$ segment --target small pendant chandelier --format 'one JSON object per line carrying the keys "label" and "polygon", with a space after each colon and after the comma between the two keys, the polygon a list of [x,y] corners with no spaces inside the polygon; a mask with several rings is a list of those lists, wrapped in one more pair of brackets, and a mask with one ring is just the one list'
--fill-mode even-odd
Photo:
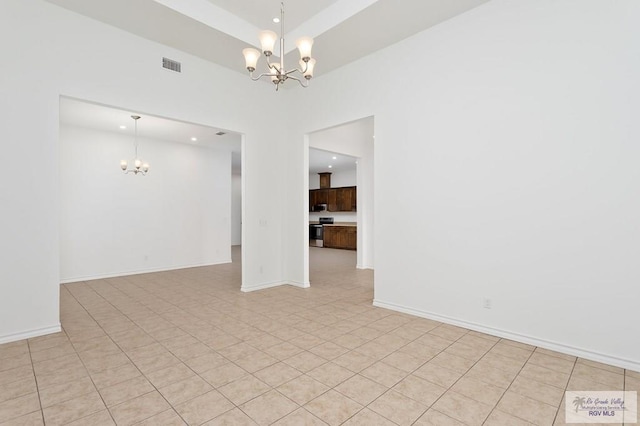
{"label": "small pendant chandelier", "polygon": [[132,173],[136,175],[140,174],[144,176],[148,173],[150,167],[148,163],[143,161],[144,160],[139,159],[138,154],[137,126],[137,122],[141,117],[137,115],[133,115],[130,117],[134,120],[135,126],[135,134],[134,138],[135,156],[133,162],[134,168],[128,168],[128,164],[127,160],[121,160],[120,165],[121,169],[125,174]]}
{"label": "small pendant chandelier", "polygon": [[[245,58],[246,66],[252,80],[256,81],[263,77],[269,77],[276,86],[276,90],[288,79],[292,79],[298,81],[302,87],[308,87],[309,81],[313,76],[316,60],[311,57],[311,50],[313,43],[313,39],[309,37],[301,37],[295,42],[301,57],[299,62],[300,68],[296,68],[286,71],[284,64],[284,56],[285,52],[284,43],[284,3],[281,3],[281,17],[280,21],[281,25],[280,46],[280,63],[271,63],[270,59],[273,54],[274,46],[278,36],[275,32],[267,30],[259,32],[259,36],[263,52],[266,58],[269,72],[260,74],[256,77],[253,76],[260,54],[259,50],[252,48],[247,48],[242,51]],[[304,81],[299,78],[292,75],[294,72],[298,72],[304,77]]]}

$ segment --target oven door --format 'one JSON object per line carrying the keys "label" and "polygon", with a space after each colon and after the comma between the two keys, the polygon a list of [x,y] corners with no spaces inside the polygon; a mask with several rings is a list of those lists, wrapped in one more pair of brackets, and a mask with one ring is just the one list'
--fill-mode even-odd
{"label": "oven door", "polygon": [[310,240],[322,240],[323,238],[323,226],[318,224],[310,224],[309,226],[310,236]]}

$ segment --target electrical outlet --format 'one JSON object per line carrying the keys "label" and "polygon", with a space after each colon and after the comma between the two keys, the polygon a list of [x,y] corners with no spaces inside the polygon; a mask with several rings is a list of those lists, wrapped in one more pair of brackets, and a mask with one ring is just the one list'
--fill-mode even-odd
{"label": "electrical outlet", "polygon": [[483,298],[482,303],[483,308],[488,309],[492,309],[492,299],[488,298]]}

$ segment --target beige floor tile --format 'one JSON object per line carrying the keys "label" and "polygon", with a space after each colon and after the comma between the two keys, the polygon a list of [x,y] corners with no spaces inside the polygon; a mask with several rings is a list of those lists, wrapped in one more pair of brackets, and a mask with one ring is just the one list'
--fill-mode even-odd
{"label": "beige floor tile", "polygon": [[577,365],[584,365],[604,370],[614,373],[620,374],[624,374],[624,368],[617,367],[602,363],[585,359],[583,358],[577,358]]}
{"label": "beige floor tile", "polygon": [[429,363],[458,372],[463,374],[467,372],[475,363],[474,361],[448,353],[442,352],[429,361]]}
{"label": "beige floor tile", "polygon": [[139,376],[132,379],[105,388],[101,388],[99,392],[108,408],[126,401],[154,391],[155,389],[144,376]]}
{"label": "beige floor tile", "polygon": [[270,347],[264,350],[264,352],[273,357],[279,360],[285,360],[290,358],[302,352],[303,349],[288,342],[284,342]]}
{"label": "beige floor tile", "polygon": [[329,387],[307,375],[303,375],[279,386],[277,390],[285,396],[300,405],[303,405],[324,393],[330,389]]}
{"label": "beige floor tile", "polygon": [[330,390],[305,405],[304,408],[329,425],[338,425],[344,422],[363,408],[362,405],[339,393],[333,390]]}
{"label": "beige floor tile", "polygon": [[455,341],[457,340],[469,332],[469,330],[453,326],[443,324],[429,331],[429,333],[446,339],[451,341]]}
{"label": "beige floor tile", "polygon": [[451,387],[463,374],[428,362],[414,372],[413,374],[445,388]]}
{"label": "beige floor tile", "polygon": [[203,424],[203,426],[251,426],[258,425],[252,419],[245,414],[238,408],[235,408],[221,415],[210,421]]}
{"label": "beige floor tile", "polygon": [[546,384],[563,389],[565,388],[569,379],[569,374],[562,373],[543,367],[533,364],[527,363],[523,368],[519,375],[525,378],[527,378]]}
{"label": "beige floor tile", "polygon": [[79,380],[73,381],[60,385],[53,386],[45,389],[41,389],[39,393],[40,401],[43,408],[44,408],[96,391],[96,389],[89,377],[85,377]]}
{"label": "beige floor tile", "polygon": [[536,351],[532,355],[528,361],[528,363],[540,366],[551,370],[560,372],[566,374],[571,374],[575,364],[575,361],[572,361],[554,356],[549,355]]}
{"label": "beige floor tile", "polygon": [[22,396],[36,392],[37,390],[35,379],[33,376],[16,381],[6,384],[0,384],[0,403]]}
{"label": "beige floor tile", "polygon": [[161,388],[176,382],[195,376],[195,373],[184,364],[180,363],[172,366],[155,371],[146,375],[147,379],[157,388]]}
{"label": "beige floor tile", "polygon": [[511,415],[537,425],[548,425],[553,423],[558,410],[557,408],[518,394],[511,391],[507,391],[497,406],[497,409]]}
{"label": "beige floor tile", "polygon": [[269,425],[282,418],[299,408],[297,404],[285,397],[275,390],[272,390],[238,407],[253,420],[260,425]]}
{"label": "beige floor tile", "polygon": [[360,375],[355,375],[333,389],[357,402],[365,406],[373,401],[388,390],[388,388],[367,378]]}
{"label": "beige floor tile", "polygon": [[272,387],[276,387],[301,375],[302,373],[294,368],[284,363],[280,362],[263,369],[254,373],[255,376]]}
{"label": "beige floor tile", "polygon": [[342,425],[349,426],[370,426],[374,425],[379,426],[395,426],[396,424],[373,411],[368,409],[369,408],[364,408],[344,423]]}
{"label": "beige floor tile", "polygon": [[420,417],[414,424],[414,426],[465,426],[464,423],[458,421],[434,409],[430,409]]}
{"label": "beige floor tile", "polygon": [[379,362],[363,370],[360,374],[370,379],[387,387],[392,387],[406,377],[407,373],[401,370],[384,363],[385,362]]}
{"label": "beige floor tile", "polygon": [[463,377],[451,387],[451,390],[474,400],[488,405],[493,406],[498,402],[504,393],[505,389],[471,378],[465,376]]}
{"label": "beige floor tile", "polygon": [[376,362],[376,359],[367,356],[359,352],[355,351],[350,351],[340,356],[333,360],[334,363],[350,370],[357,373],[368,367],[372,365]]}
{"label": "beige floor tile", "polygon": [[91,375],[91,377],[94,383],[99,390],[132,379],[141,375],[138,369],[133,364],[129,363],[122,366],[115,368],[102,371]]}
{"label": "beige floor tile", "polygon": [[308,350],[310,352],[323,358],[327,360],[332,360],[348,352],[349,350],[341,346],[331,342],[325,342]]}
{"label": "beige floor tile", "polygon": [[225,385],[217,389],[223,394],[223,395],[236,405],[240,405],[271,390],[270,386],[252,375],[247,375],[243,377]]}
{"label": "beige floor tile", "polygon": [[203,373],[211,369],[218,367],[227,363],[228,362],[223,356],[211,350],[206,353],[190,359],[186,360],[185,363],[188,367],[198,374]]}
{"label": "beige floor tile", "polygon": [[177,365],[181,363],[181,362],[177,357],[167,351],[166,353],[159,354],[144,358],[141,358],[134,361],[135,366],[144,374],[146,375],[155,371]]}
{"label": "beige floor tile", "polygon": [[34,375],[32,365],[24,365],[7,370],[5,370],[0,372],[0,385],[6,385],[31,378]]}
{"label": "beige floor tile", "polygon": [[348,349],[352,350],[362,345],[369,340],[350,334],[345,334],[332,339],[332,342],[337,344]]}
{"label": "beige floor tile", "polygon": [[514,377],[519,373],[525,364],[525,361],[511,358],[495,354],[490,351],[481,359],[473,366],[484,367],[489,367],[503,371],[510,374]]}
{"label": "beige floor tile", "polygon": [[482,358],[488,351],[486,348],[469,346],[458,342],[456,342],[450,346],[442,352],[445,353],[455,355],[476,362]]}
{"label": "beige floor tile", "polygon": [[410,375],[393,387],[394,390],[428,407],[431,405],[448,389],[433,383],[414,375]]}
{"label": "beige floor tile", "polygon": [[407,397],[394,390],[390,390],[370,404],[368,408],[375,412],[399,425],[410,425],[422,415],[426,411],[428,407],[420,403],[413,399]]}
{"label": "beige floor tile", "polygon": [[299,408],[299,409],[286,416],[273,424],[275,426],[298,426],[302,425],[307,426],[326,426],[327,424],[303,408]]}
{"label": "beige floor tile", "polygon": [[535,348],[525,348],[512,345],[501,341],[491,348],[488,353],[503,356],[501,357],[511,358],[518,361],[525,362],[531,357]]}
{"label": "beige floor tile", "polygon": [[355,373],[332,362],[328,362],[308,372],[307,375],[330,387],[334,387],[356,374]]}
{"label": "beige floor tile", "polygon": [[446,415],[471,426],[482,424],[488,416],[492,409],[492,406],[484,404],[452,391],[448,391],[434,404],[432,408]]}
{"label": "beige floor tile", "polygon": [[11,399],[0,404],[0,423],[14,419],[28,414],[40,410],[40,404],[37,393],[32,393],[12,399]]}
{"label": "beige floor tile", "polygon": [[248,374],[245,370],[232,363],[225,364],[200,374],[200,376],[215,388],[223,386]]}
{"label": "beige floor tile", "polygon": [[570,355],[538,347],[539,348],[536,348],[534,352],[536,353],[548,355],[574,362],[577,360],[577,357]]}
{"label": "beige floor tile", "polygon": [[516,417],[499,410],[494,410],[487,419],[484,425],[487,426],[529,426],[533,424]]}
{"label": "beige floor tile", "polygon": [[104,404],[98,392],[94,392],[62,402],[60,403],[43,409],[43,413],[46,424],[52,426],[65,424],[88,416],[89,415],[105,410]]}
{"label": "beige floor tile", "polygon": [[[520,424],[526,420],[542,423],[549,418],[548,407],[555,408],[565,388],[579,390],[621,388],[640,390],[640,374],[619,368],[421,318],[372,307],[373,272],[354,269],[355,253],[329,249],[310,248],[312,289],[281,287],[248,294],[240,292],[239,250],[234,248],[234,262],[230,264],[61,285],[61,316],[64,332],[0,346],[0,413],[13,413],[12,424],[43,424],[43,417],[35,391],[39,391],[47,415],[55,421],[83,425],[115,423],[96,395],[96,387],[110,410],[155,394],[158,387],[163,395],[160,411],[143,420],[143,424],[185,424],[172,406],[189,407],[193,423],[222,424],[251,424],[255,422],[224,396],[213,391],[214,387],[261,419],[262,424],[277,420],[282,424],[322,424],[319,418],[298,406],[341,396],[346,401],[376,404],[379,411],[394,398],[428,406],[431,402],[442,410],[461,401],[471,401],[461,409],[473,425],[472,406],[483,403],[490,408],[508,390],[486,424]],[[368,409],[361,409],[345,420],[350,424],[388,424],[390,420],[409,421],[400,417],[390,419]],[[416,420],[415,424],[460,425],[459,421],[432,407]],[[515,407],[542,415],[534,419],[507,410]],[[227,411],[210,413],[219,400]],[[338,423],[339,416],[325,419]],[[395,388],[378,396],[390,385]],[[260,415],[261,404],[268,408]]]}
{"label": "beige floor tile", "polygon": [[[485,365],[481,365],[475,364],[464,376],[505,389],[507,389],[516,376],[516,374],[508,372]],[[526,365],[523,369],[527,369]]]}
{"label": "beige floor tile", "polygon": [[83,362],[80,358],[75,352],[71,354],[56,358],[35,363],[34,362],[33,368],[35,373],[39,375],[49,374],[57,372],[64,369],[73,368],[84,368]]}
{"label": "beige floor tile", "polygon": [[555,407],[559,407],[564,394],[564,390],[553,386],[544,384],[518,375],[508,390],[519,394]]}
{"label": "beige floor tile", "polygon": [[579,378],[596,382],[615,390],[623,389],[624,384],[624,375],[604,369],[599,368],[583,363],[582,364],[579,359],[572,372],[572,377]]}
{"label": "beige floor tile", "polygon": [[154,391],[135,398],[109,408],[109,410],[118,425],[131,425],[149,418],[170,408],[169,404],[166,401],[158,392]]}
{"label": "beige floor tile", "polygon": [[312,353],[307,351],[304,351],[289,358],[283,361],[284,362],[302,372],[305,373],[314,369],[322,365],[327,363],[327,360]]}
{"label": "beige floor tile", "polygon": [[243,358],[238,359],[233,362],[245,370],[250,373],[254,373],[265,368],[274,364],[278,363],[278,359],[275,358],[262,351],[258,351],[254,353]]}
{"label": "beige floor tile", "polygon": [[1,422],[2,426],[43,426],[44,422],[42,416],[42,412],[38,410],[38,411],[33,412],[6,422]]}
{"label": "beige floor tile", "polygon": [[420,359],[406,353],[399,351],[395,351],[397,352],[392,353],[386,357],[381,360],[386,364],[406,372],[408,373],[414,371],[425,363],[424,359]]}
{"label": "beige floor tile", "polygon": [[31,357],[29,353],[24,353],[15,356],[2,359],[0,363],[0,371],[3,371],[11,369],[22,366],[30,366],[32,362]]}
{"label": "beige floor tile", "polygon": [[114,426],[116,425],[107,409],[76,420],[66,425],[70,426]]}
{"label": "beige floor tile", "polygon": [[169,409],[158,414],[154,415],[139,423],[136,423],[136,426],[182,426],[187,425],[180,416],[173,409]]}

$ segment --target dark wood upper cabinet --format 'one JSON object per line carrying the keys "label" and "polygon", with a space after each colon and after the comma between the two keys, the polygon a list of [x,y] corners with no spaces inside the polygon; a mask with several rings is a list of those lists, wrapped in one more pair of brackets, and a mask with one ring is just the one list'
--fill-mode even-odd
{"label": "dark wood upper cabinet", "polygon": [[327,189],[331,187],[331,172],[321,172],[323,173],[318,173],[319,175],[320,184],[319,185],[321,189]]}
{"label": "dark wood upper cabinet", "polygon": [[327,210],[333,212],[353,212],[357,211],[357,189],[354,185],[353,187],[346,187],[323,189],[309,190],[309,211],[313,211],[313,206],[320,204],[327,204]]}

